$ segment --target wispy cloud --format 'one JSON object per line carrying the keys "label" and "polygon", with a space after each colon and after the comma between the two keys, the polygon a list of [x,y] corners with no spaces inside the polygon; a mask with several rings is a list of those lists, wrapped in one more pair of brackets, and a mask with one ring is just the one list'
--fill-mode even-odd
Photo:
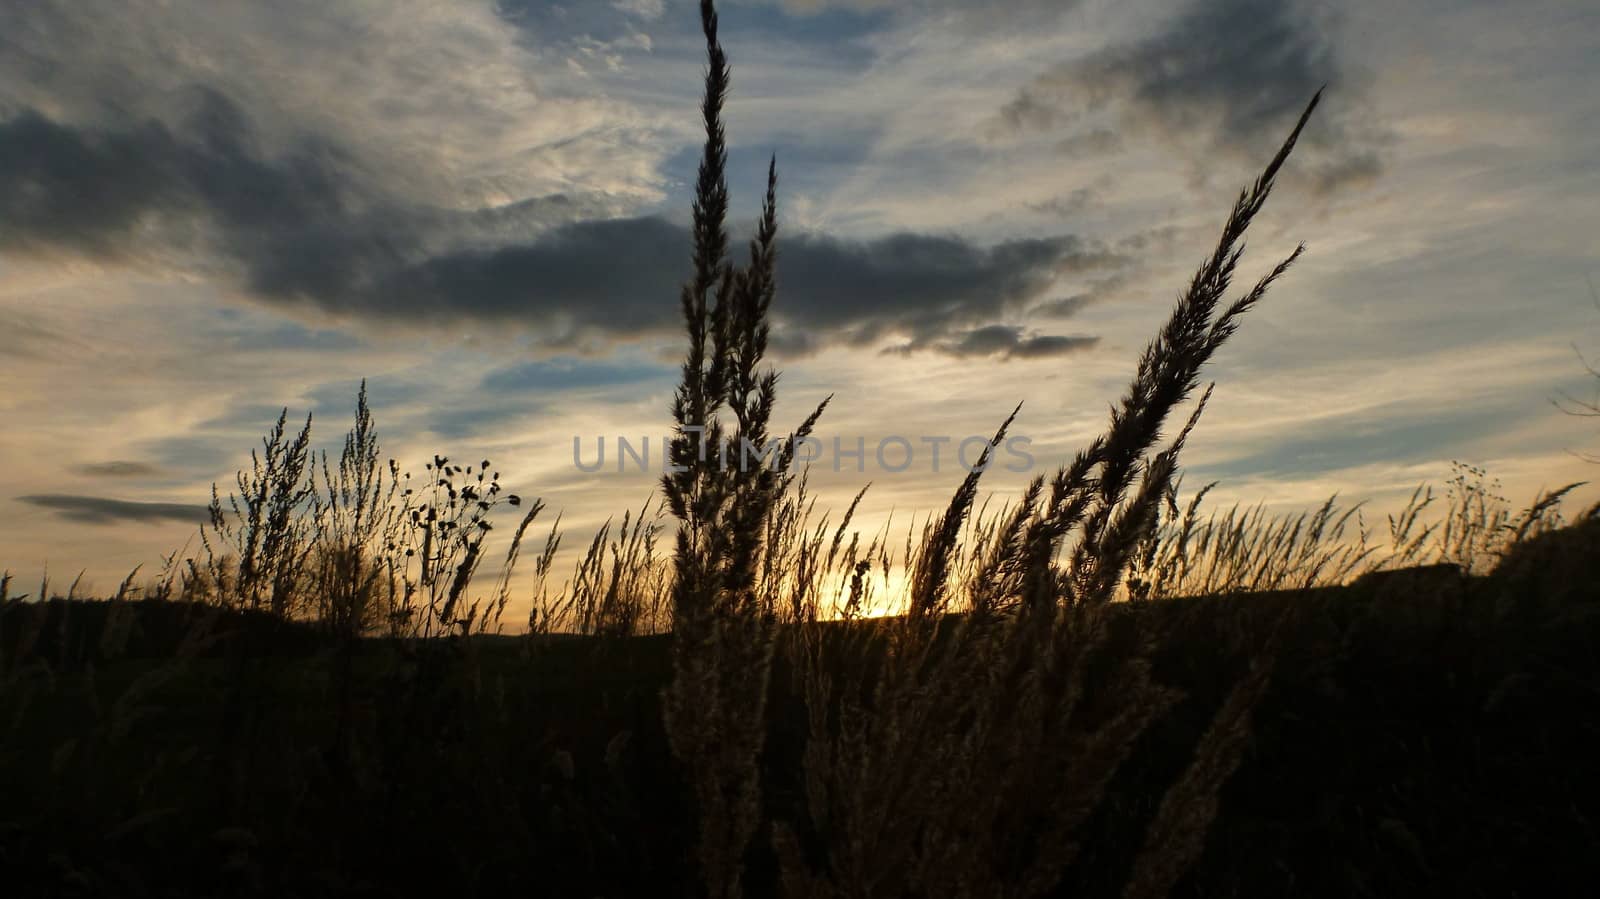
{"label": "wispy cloud", "polygon": [[53,511],[62,518],[75,523],[105,525],[129,522],[146,523],[168,521],[200,523],[208,519],[208,512],[205,506],[152,502],[139,502],[69,494],[20,495],[19,501]]}
{"label": "wispy cloud", "polygon": [[21,310],[0,309],[0,357],[9,357],[13,359],[32,359],[44,357],[47,353],[81,349],[81,345],[70,336],[44,322],[37,316]]}
{"label": "wispy cloud", "polygon": [[1304,136],[1300,164],[1309,167],[1315,187],[1325,191],[1378,176],[1385,136],[1372,118],[1366,95],[1371,79],[1342,55],[1326,10],[1305,3],[1276,0],[1217,0],[1190,4],[1156,31],[1053,64],[1020,89],[997,113],[998,122],[1013,132],[1050,131],[1077,125],[1076,132],[1061,140],[1060,149],[1071,155],[1110,149],[1122,141],[1104,123],[1108,114],[1119,130],[1159,135],[1195,150],[1222,151],[1254,160],[1266,140],[1278,134],[1317,90],[1326,85],[1333,94]]}
{"label": "wispy cloud", "polygon": [[140,478],[158,476],[164,471],[159,467],[145,462],[122,460],[115,460],[98,463],[89,463],[75,466],[73,470],[80,474],[91,477],[116,478]]}

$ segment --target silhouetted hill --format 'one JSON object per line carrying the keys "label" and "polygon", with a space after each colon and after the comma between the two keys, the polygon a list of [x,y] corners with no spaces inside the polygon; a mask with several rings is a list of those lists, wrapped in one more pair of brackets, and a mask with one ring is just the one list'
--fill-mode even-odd
{"label": "silhouetted hill", "polygon": [[327,642],[310,623],[288,621],[261,611],[229,610],[188,602],[152,600],[117,601],[53,599],[45,602],[10,602],[0,609],[0,651],[13,659],[24,650],[57,668],[81,666],[85,661],[115,658],[163,659],[182,654],[214,657],[235,639],[250,638],[252,651],[277,656],[305,656]]}

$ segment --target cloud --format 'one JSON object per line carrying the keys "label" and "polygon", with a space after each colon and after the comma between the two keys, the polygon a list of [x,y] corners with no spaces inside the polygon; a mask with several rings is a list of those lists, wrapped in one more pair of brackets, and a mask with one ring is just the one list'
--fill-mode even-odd
{"label": "cloud", "polygon": [[149,463],[121,460],[116,460],[100,463],[92,463],[75,466],[73,470],[80,474],[91,477],[126,478],[153,477],[162,473],[162,469]]}
{"label": "cloud", "polygon": [[652,134],[662,123],[635,105],[589,94],[565,97],[535,79],[551,36],[535,41],[497,13],[497,3],[408,0],[330,4],[315,0],[285,0],[266,6],[249,0],[214,0],[198,16],[191,4],[154,0],[42,0],[0,7],[0,112],[33,109],[68,127],[116,130],[158,121],[174,131],[192,111],[197,87],[223,97],[251,117],[267,155],[311,141],[342,149],[369,182],[398,188],[415,203],[462,209],[501,205],[532,196],[573,192],[579,181],[610,195],[652,202],[660,196],[659,159],[665,147]]}
{"label": "cloud", "polygon": [[1076,294],[1046,302],[1029,310],[1029,315],[1054,318],[1068,318],[1074,316],[1093,303],[1096,297],[1086,294]]}
{"label": "cloud", "polygon": [[[286,428],[292,436],[306,422],[306,413],[300,409],[258,402],[233,399],[224,404],[221,413],[195,422],[179,433],[142,440],[136,447],[140,453],[152,458],[169,471],[187,473],[188,477],[209,477],[225,472],[231,473],[224,480],[232,481],[231,472],[248,467],[252,443],[258,447],[263,436],[272,429],[280,414],[287,411]],[[352,386],[350,392],[339,397],[338,401],[318,410],[312,436],[325,436],[323,409],[338,413],[334,420],[344,418],[355,405],[355,390]]]}
{"label": "cloud", "polygon": [[621,386],[659,382],[666,387],[676,382],[677,369],[671,366],[635,363],[586,362],[561,358],[521,364],[498,369],[485,376],[482,383],[483,389],[496,393],[514,393],[554,391]]}
{"label": "cloud", "polygon": [[1066,193],[1054,196],[1046,200],[1026,203],[1029,210],[1061,218],[1071,218],[1081,213],[1102,200],[1105,190],[1102,184],[1093,186],[1076,188]]}
{"label": "cloud", "polygon": [[[222,21],[249,20],[268,35],[238,49],[238,69],[204,69],[187,56],[168,73],[154,51],[170,49],[174,36],[143,27],[69,80],[51,68],[11,95],[0,85],[0,253],[73,254],[210,280],[270,305],[421,328],[486,322],[518,326],[545,348],[570,348],[674,333],[679,326],[676,297],[687,270],[689,235],[684,225],[651,215],[628,215],[617,191],[640,192],[639,179],[488,203],[449,197],[416,160],[397,155],[382,137],[430,146],[413,132],[422,120],[448,126],[451,103],[471,107],[471,131],[490,146],[504,139],[494,128],[525,99],[513,88],[511,107],[490,106],[473,81],[428,87],[437,101],[418,109],[354,71],[338,106],[366,93],[404,113],[402,125],[377,124],[370,112],[352,111],[353,122],[334,122],[297,95],[263,93],[273,74],[288,77],[284,51],[300,43],[333,72],[342,72],[327,36],[258,21],[249,5],[223,4]],[[1071,234],[984,246],[952,235],[899,232],[863,241],[805,232],[782,238],[776,349],[802,350],[834,343],[865,346],[896,337],[923,346],[1005,319],[1041,298],[1058,278],[1119,267],[1119,256]],[[571,170],[567,141],[589,149],[584,172],[603,172],[630,125],[605,123],[604,109],[569,120],[535,102],[528,114],[555,124],[524,137],[540,152],[518,160],[517,170]],[[42,4],[36,11],[0,13],[24,37],[0,53],[0,74],[26,69],[27,58],[54,59],[73,36],[97,47],[107,36],[64,4]],[[457,24],[480,43],[491,67],[512,81],[517,56],[490,22],[446,19],[427,11],[429,30]],[[260,338],[272,346],[335,349],[351,346],[344,334],[295,327]],[[191,25],[185,28],[201,59],[232,48],[233,32]],[[360,16],[317,12],[331,29],[355,32]],[[476,157],[453,135],[444,139],[457,169]],[[445,55],[467,52],[443,36]],[[552,129],[564,124],[572,129],[563,142]],[[393,51],[374,47],[387,67]],[[406,33],[406,46],[426,35]]]}
{"label": "cloud", "polygon": [[41,359],[68,349],[75,353],[85,350],[81,343],[32,315],[15,310],[0,309],[0,359]]}
{"label": "cloud", "polygon": [[542,403],[524,400],[510,405],[503,401],[488,405],[455,405],[431,411],[419,421],[427,431],[449,440],[462,440],[482,437],[509,422],[539,418],[546,411]]}
{"label": "cloud", "polygon": [[[249,295],[273,303],[423,326],[469,320],[522,323],[548,346],[571,346],[582,338],[623,339],[671,332],[677,327],[676,290],[687,272],[688,228],[655,216],[560,221],[584,207],[561,196],[528,202],[524,220],[552,223],[532,240],[488,246],[448,246],[449,227],[438,214],[366,194],[340,170],[346,162],[335,149],[311,144],[285,157],[267,160],[251,150],[249,121],[225,98],[210,94],[186,141],[158,124],[119,133],[87,133],[63,127],[31,112],[0,124],[0,249],[73,251],[92,256],[135,257],[191,250],[197,242],[208,252],[199,264],[232,270]],[[807,232],[780,238],[781,299],[774,309],[781,329],[861,346],[894,334],[926,341],[954,327],[980,325],[1037,299],[1058,277],[1119,268],[1124,258],[1072,234],[979,246],[960,237],[902,232],[860,242]],[[340,338],[294,327],[273,339],[314,349],[340,344]]]}
{"label": "cloud", "polygon": [[1547,414],[1541,407],[1503,404],[1494,415],[1485,415],[1481,409],[1449,410],[1383,407],[1374,412],[1339,415],[1305,423],[1296,435],[1256,441],[1256,445],[1208,462],[1203,469],[1206,478],[1279,477],[1336,471],[1362,465],[1384,463],[1418,463],[1441,459],[1441,447],[1453,447],[1464,453],[1483,447],[1492,436],[1513,431],[1516,427],[1539,420]]}
{"label": "cloud", "polygon": [[1036,317],[1061,319],[1074,317],[1089,306],[1106,301],[1112,298],[1129,285],[1130,274],[1135,270],[1132,267],[1100,277],[1088,279],[1080,292],[1044,301],[1028,309],[1024,316],[1031,320]]}
{"label": "cloud", "polygon": [[[1023,86],[995,115],[998,128],[1016,133],[1052,130],[1099,113],[1111,114],[1123,129],[1151,130],[1185,146],[1200,145],[1255,160],[1265,146],[1280,139],[1316,90],[1328,84],[1330,95],[1304,136],[1317,188],[1329,190],[1375,177],[1381,169],[1379,153],[1385,139],[1367,111],[1367,74],[1356,70],[1339,51],[1334,25],[1305,3],[1276,0],[1210,0],[1194,3],[1155,33],[1057,63]],[[1060,149],[1069,155],[1091,155],[1114,149],[1119,142],[1114,131],[1092,126],[1061,141]]]}
{"label": "cloud", "polygon": [[1036,89],[1025,87],[1020,89],[1014,99],[1002,106],[998,113],[1001,125],[1014,132],[1050,130],[1071,122],[1078,116],[1051,97],[1042,97]]}
{"label": "cloud", "polygon": [[414,205],[362,180],[359,162],[336,146],[309,138],[278,155],[268,155],[259,143],[253,121],[233,101],[209,89],[197,88],[198,106],[177,131],[155,121],[124,129],[75,129],[28,109],[0,124],[0,249],[73,252],[97,258],[160,260],[166,265],[234,275],[245,289],[260,296],[332,306],[439,245],[465,244],[492,237],[506,217],[515,217],[526,231],[598,210],[562,195],[524,200],[514,210],[498,209],[476,215]]}
{"label": "cloud", "polygon": [[[984,247],[958,237],[904,232],[858,242],[811,232],[779,238],[779,297],[772,310],[783,348],[830,343],[864,346],[898,335],[921,346],[961,328],[988,324],[1039,299],[1059,278],[1120,268],[1125,258],[1073,235],[1017,240]],[[424,318],[463,315],[537,323],[536,333],[550,346],[572,345],[589,336],[621,338],[671,334],[679,327],[679,309],[671,300],[687,271],[686,252],[692,241],[686,227],[653,217],[571,223],[532,244],[442,256],[396,273],[393,279],[353,299],[375,314]]]}
{"label": "cloud", "polygon": [[[894,0],[780,0],[780,5],[786,10],[798,15],[810,15],[819,13],[825,10],[837,8],[857,10],[873,10],[887,8],[895,5]],[[903,5],[908,6],[918,5],[916,0]]]}
{"label": "cloud", "polygon": [[171,470],[195,473],[205,476],[240,470],[248,462],[250,436],[209,432],[198,436],[177,436],[156,438],[145,441],[140,449],[158,458]]}
{"label": "cloud", "polygon": [[[1025,334],[1021,328],[1001,325],[990,325],[966,331],[952,340],[935,343],[931,349],[958,358],[997,357],[1004,359],[1021,359],[1058,357],[1090,349],[1099,343],[1099,337]],[[916,348],[909,346],[892,348],[891,352],[902,353]]]}
{"label": "cloud", "polygon": [[665,0],[612,0],[612,6],[620,11],[641,17],[647,20],[659,19],[665,11]]}
{"label": "cloud", "polygon": [[946,19],[952,26],[990,28],[1034,26],[1058,20],[1069,10],[1078,5],[1074,0],[777,0],[785,11],[798,16],[816,15],[833,9],[860,13],[897,12],[903,15],[937,16]]}
{"label": "cloud", "polygon": [[1071,135],[1058,141],[1055,147],[1057,153],[1068,158],[1080,158],[1098,156],[1116,152],[1123,148],[1123,141],[1116,132],[1103,128],[1098,128]]}
{"label": "cloud", "polygon": [[208,520],[209,514],[205,506],[168,503],[138,502],[68,494],[43,494],[17,497],[19,501],[53,511],[63,519],[82,524],[113,524],[125,522],[148,523],[166,521],[201,523]]}
{"label": "cloud", "polygon": [[285,322],[263,330],[247,331],[231,336],[228,341],[229,348],[236,351],[339,352],[354,350],[362,346],[362,342],[357,336],[336,330],[308,328],[294,322]]}
{"label": "cloud", "polygon": [[48,120],[37,112],[27,110],[0,124],[0,249],[44,249],[64,246],[92,256],[117,256],[140,223],[156,209],[180,202],[168,197],[174,185],[168,160],[174,155],[170,137],[159,127],[112,135],[86,136]]}
{"label": "cloud", "polygon": [[780,251],[780,286],[783,308],[776,313],[783,322],[842,335],[846,341],[863,345],[890,333],[925,339],[943,335],[957,328],[993,323],[994,319],[1020,310],[1049,290],[1058,279],[1120,268],[1128,261],[1096,244],[1071,235],[1013,240],[983,248],[958,237],[902,233],[866,241],[848,241],[807,234]]}
{"label": "cloud", "polygon": [[491,3],[436,4],[428,0],[341,4],[288,0],[269,9],[245,0],[219,0],[198,17],[184,5],[151,0],[48,0],[0,10],[0,251],[74,254],[138,264],[161,274],[199,275],[282,300],[349,293],[380,274],[438,253],[523,239],[569,219],[610,215],[663,197],[658,166],[672,147],[659,136],[662,120],[638,107],[592,95],[561,97],[536,88],[531,74],[538,58],[520,30],[500,17]]}

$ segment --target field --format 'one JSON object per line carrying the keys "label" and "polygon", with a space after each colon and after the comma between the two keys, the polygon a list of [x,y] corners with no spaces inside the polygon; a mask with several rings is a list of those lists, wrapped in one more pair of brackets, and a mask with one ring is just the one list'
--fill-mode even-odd
{"label": "field", "polygon": [[[469,637],[426,645],[365,641],[340,668],[340,650],[312,632],[221,619],[205,625],[218,639],[181,657],[175,645],[201,609],[162,603],[65,603],[8,605],[0,634],[7,651],[0,858],[21,895],[504,895],[694,895],[694,808],[661,728],[661,694],[673,675],[667,637]],[[1197,846],[1172,895],[1542,895],[1570,876],[1595,874],[1600,783],[1591,764],[1600,745],[1600,596],[1592,587],[1599,545],[1590,540],[1545,545],[1540,563],[1586,586],[1558,597],[1534,574],[1470,577],[1423,569],[1353,586],[1126,604],[1109,614],[1100,665],[1137,650],[1150,658],[1152,683],[1173,694],[1084,806],[1068,838],[1077,851],[1048,895],[1135,896],[1151,838]],[[762,771],[767,821],[805,821],[806,710],[793,667],[781,652],[773,677]],[[836,670],[879,662],[889,623],[813,626]],[[1121,698],[1090,666],[1088,696],[1073,725],[1091,734],[1116,718]],[[748,892],[774,895],[779,859],[758,839],[746,854]],[[1270,682],[1241,714],[1237,693],[1270,643],[1275,661]],[[1220,767],[1210,799],[1192,781],[1196,756]],[[120,651],[100,641],[120,613],[131,626]],[[36,649],[18,660],[18,641],[30,633]],[[878,643],[850,630],[878,630]]]}

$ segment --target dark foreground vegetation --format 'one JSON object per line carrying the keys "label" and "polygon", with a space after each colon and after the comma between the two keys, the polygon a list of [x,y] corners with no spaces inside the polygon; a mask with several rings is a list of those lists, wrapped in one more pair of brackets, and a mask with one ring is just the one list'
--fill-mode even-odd
{"label": "dark foreground vegetation", "polygon": [[[1471,467],[1457,469],[1440,519],[1422,488],[1376,537],[1357,508],[1274,518],[1248,510],[1201,517],[1202,487],[1180,507],[1179,453],[1206,405],[1199,372],[1300,255],[1298,249],[1229,301],[1245,238],[1318,102],[1316,97],[1225,218],[1218,241],[1143,354],[1099,437],[995,512],[977,503],[985,457],[895,553],[888,535],[851,532],[854,502],[835,519],[814,509],[793,448],[822,418],[828,399],[787,433],[772,425],[778,376],[764,361],[778,269],[775,165],[745,266],[730,262],[722,105],[730,83],[712,2],[700,4],[708,54],[691,275],[680,296],[687,342],[661,499],[598,533],[564,586],[546,589],[561,535],[552,527],[527,585],[513,578],[523,540],[544,506],[505,491],[493,466],[434,456],[415,479],[381,460],[364,389],[339,459],[311,452],[310,421],[296,434],[283,414],[231,491],[216,490],[198,553],[99,604],[53,599],[46,583],[27,601],[0,579],[0,885],[11,896],[694,896],[883,897],[1551,895],[1599,874],[1600,662],[1596,509],[1563,528],[1561,488],[1514,514]],[[512,595],[531,606],[527,637],[499,635]],[[721,466],[749,446],[771,449],[773,465]],[[487,591],[475,575],[489,555],[504,559]],[[664,514],[675,522],[670,553],[657,551]],[[504,507],[520,507],[521,521],[497,529]]]}
{"label": "dark foreground vegetation", "polygon": [[[477,637],[427,643],[364,642],[343,670],[337,647],[313,632],[245,618],[210,620],[212,640],[173,662],[188,630],[211,616],[178,603],[76,603],[9,604],[0,625],[9,666],[0,770],[0,859],[10,895],[151,896],[485,895],[644,896],[695,894],[693,806],[665,739],[659,698],[673,675],[668,637]],[[1134,865],[1171,789],[1183,781],[1198,749],[1232,768],[1210,809],[1202,801],[1174,825],[1201,846],[1171,895],[1556,895],[1565,878],[1600,875],[1600,585],[1600,544],[1592,524],[1520,554],[1489,578],[1427,568],[1344,587],[1116,605],[1109,614],[1098,666],[1134,651],[1150,658],[1152,681],[1175,697],[1146,727],[1069,836],[1078,849],[1051,896],[1120,896],[1139,877]],[[805,787],[794,776],[806,747],[806,712],[792,667],[780,660],[773,674],[764,768],[767,820],[802,819]],[[815,624],[831,666],[881,664],[885,623]],[[1089,665],[1078,729],[1101,729],[1120,707]],[[1269,643],[1278,662],[1252,712],[1240,720],[1227,712]],[[746,892],[778,895],[778,859],[758,840],[746,855]],[[258,651],[242,670],[229,645],[244,640]]]}

